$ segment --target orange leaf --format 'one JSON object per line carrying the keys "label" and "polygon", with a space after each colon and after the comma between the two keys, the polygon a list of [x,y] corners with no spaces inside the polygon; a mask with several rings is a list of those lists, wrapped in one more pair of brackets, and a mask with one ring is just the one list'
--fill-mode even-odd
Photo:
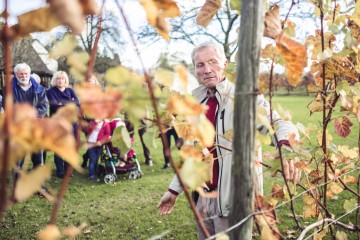
{"label": "orange leaf", "polygon": [[285,62],[286,74],[288,81],[290,85],[295,86],[301,81],[301,76],[304,68],[307,64],[307,57],[306,48],[301,44],[289,38],[285,34],[281,34],[279,38],[276,39],[277,47],[282,57],[284,58]]}
{"label": "orange leaf", "polygon": [[187,95],[173,94],[170,98],[169,102],[168,103],[168,108],[173,114],[192,115],[198,115],[205,112],[207,110],[207,106],[202,104],[197,103],[197,102],[193,96]]}
{"label": "orange leaf", "polygon": [[341,120],[340,121],[337,117],[335,120],[334,125],[335,134],[336,133],[340,136],[345,138],[346,137],[350,134],[351,130],[350,127],[353,125],[351,121],[347,116],[343,116]]}
{"label": "orange leaf", "polygon": [[80,101],[83,112],[87,117],[92,118],[100,119],[100,120],[108,118],[109,119],[116,117],[119,113],[122,108],[122,104],[119,102],[122,98],[122,94],[118,90],[110,88],[106,88],[104,92],[99,85],[95,85],[89,84],[85,84],[75,89]]}
{"label": "orange leaf", "polygon": [[178,64],[174,66],[174,69],[179,76],[179,79],[182,84],[182,87],[185,92],[187,91],[188,85],[188,72],[187,68],[183,65],[182,64]]}
{"label": "orange leaf", "polygon": [[38,236],[39,240],[57,240],[61,238],[61,234],[59,229],[56,225],[50,224],[46,226],[46,228],[38,233],[37,234],[37,238]]}
{"label": "orange leaf", "polygon": [[202,7],[196,18],[196,23],[204,27],[207,27],[213,17],[221,7],[221,0],[206,0],[205,4]]}
{"label": "orange leaf", "polygon": [[161,10],[161,15],[165,18],[173,18],[179,16],[181,14],[179,9],[176,3],[172,0],[154,0],[155,3],[158,9]]}

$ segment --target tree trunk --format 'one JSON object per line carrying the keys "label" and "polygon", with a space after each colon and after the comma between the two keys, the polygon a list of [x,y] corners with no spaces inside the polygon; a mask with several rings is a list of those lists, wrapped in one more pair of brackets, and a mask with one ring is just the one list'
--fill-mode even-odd
{"label": "tree trunk", "polygon": [[[254,154],[255,127],[256,109],[256,93],[258,79],[259,63],[261,44],[261,40],[263,33],[263,1],[257,0],[242,1],[241,20],[241,24],[239,38],[239,45],[237,71],[236,88],[234,110],[234,137],[232,179],[231,211],[229,216],[230,226],[237,224],[253,212],[254,203],[254,193],[253,189],[255,152]],[[230,234],[231,239],[252,239],[252,230],[253,220],[251,216],[247,221],[234,229]]]}

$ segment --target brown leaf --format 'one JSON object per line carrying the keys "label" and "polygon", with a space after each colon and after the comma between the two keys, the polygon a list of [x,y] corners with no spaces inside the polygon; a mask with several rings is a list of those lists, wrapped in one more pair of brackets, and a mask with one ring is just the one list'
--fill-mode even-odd
{"label": "brown leaf", "polygon": [[340,121],[337,117],[334,122],[334,127],[335,133],[336,133],[340,136],[345,138],[346,137],[351,133],[351,129],[350,129],[352,125],[353,125],[351,121],[347,116],[343,116],[341,120]]}
{"label": "brown leaf", "polygon": [[202,7],[196,18],[196,23],[204,27],[207,27],[213,17],[221,7],[221,0],[206,0],[205,4]]}
{"label": "brown leaf", "polygon": [[275,5],[272,9],[267,12],[266,12],[264,21],[265,25],[264,32],[263,36],[271,38],[274,39],[282,32],[281,24],[281,21],[279,15],[279,9],[278,5]]}
{"label": "brown leaf", "polygon": [[36,32],[44,32],[49,31],[54,28],[60,25],[61,25],[61,23],[54,15],[50,10],[48,7],[43,7],[29,12],[27,12],[19,16],[18,17],[18,24],[17,24],[12,27],[16,33],[17,37],[22,37],[28,35],[29,33]]}
{"label": "brown leaf", "polygon": [[280,185],[276,184],[274,185],[273,186],[271,191],[272,193],[272,197],[276,199],[284,199],[285,195],[284,194],[283,188]]}
{"label": "brown leaf", "polygon": [[111,88],[106,88],[104,92],[100,86],[91,84],[85,84],[75,89],[79,98],[83,112],[87,117],[92,118],[100,119],[101,120],[106,118],[111,119],[117,116],[122,108],[122,105],[120,101],[122,98],[122,94],[118,90]]}
{"label": "brown leaf", "polygon": [[47,0],[50,4],[50,9],[55,17],[65,25],[69,26],[71,29],[73,34],[77,35],[81,33],[84,29],[85,27],[85,23],[83,20],[83,10],[82,6],[79,1],[57,0]]}
{"label": "brown leaf", "polygon": [[101,9],[99,7],[96,0],[79,0],[83,10],[83,15],[97,15],[99,14]]}
{"label": "brown leaf", "polygon": [[161,10],[161,15],[165,18],[173,18],[181,15],[179,8],[176,3],[172,0],[154,0],[155,3],[158,9]]}

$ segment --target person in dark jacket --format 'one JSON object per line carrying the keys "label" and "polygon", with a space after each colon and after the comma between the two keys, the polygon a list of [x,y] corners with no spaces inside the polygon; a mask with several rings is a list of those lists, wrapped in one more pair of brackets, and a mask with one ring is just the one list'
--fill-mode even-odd
{"label": "person in dark jacket", "polygon": [[[12,85],[13,97],[14,103],[27,103],[33,106],[37,111],[38,118],[42,118],[46,115],[48,110],[49,104],[46,94],[46,89],[35,81],[30,75],[31,69],[29,65],[25,63],[21,63],[16,65],[14,69],[14,73],[15,77],[12,78]],[[41,152],[32,154],[31,159],[33,164],[33,168],[44,164],[43,156]],[[18,167],[22,168],[24,162],[24,158],[18,162]],[[15,176],[16,181],[17,176]]]}
{"label": "person in dark jacket", "polygon": [[[57,71],[53,76],[50,83],[52,87],[47,90],[46,94],[49,101],[50,107],[50,116],[56,113],[58,109],[70,103],[74,103],[79,107],[80,104],[78,98],[75,93],[73,89],[68,87],[69,85],[69,79],[67,73],[63,71]],[[68,165],[63,159],[56,154],[54,154],[54,160],[56,168],[56,173],[58,178],[64,178]],[[75,122],[73,125],[74,137],[76,137],[77,131],[77,125]]]}

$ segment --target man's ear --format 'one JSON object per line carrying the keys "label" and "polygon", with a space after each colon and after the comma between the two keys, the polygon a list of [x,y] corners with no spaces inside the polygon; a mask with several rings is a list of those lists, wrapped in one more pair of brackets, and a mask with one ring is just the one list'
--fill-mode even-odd
{"label": "man's ear", "polygon": [[228,63],[228,62],[227,58],[224,62],[224,69],[225,69]]}

